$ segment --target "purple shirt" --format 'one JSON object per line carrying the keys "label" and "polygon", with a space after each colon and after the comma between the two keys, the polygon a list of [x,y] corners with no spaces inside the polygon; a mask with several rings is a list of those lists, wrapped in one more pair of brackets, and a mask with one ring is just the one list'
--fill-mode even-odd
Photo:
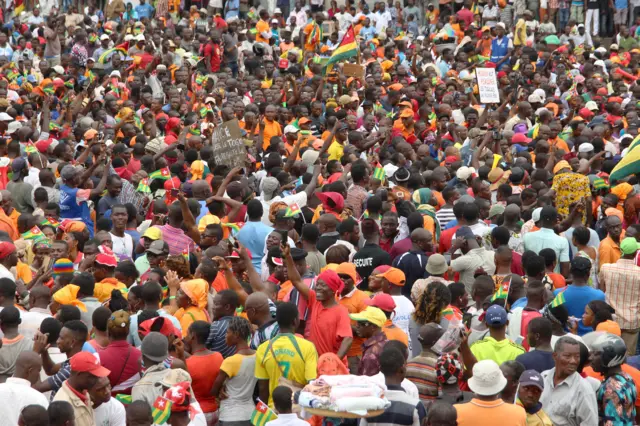
{"label": "purple shirt", "polygon": [[389,253],[392,261],[398,256],[411,250],[412,246],[411,238],[407,236],[407,238],[400,240],[393,245]]}
{"label": "purple shirt", "polygon": [[186,249],[190,253],[194,252],[196,248],[194,241],[181,229],[173,227],[167,224],[168,225],[158,226],[158,227],[162,232],[162,239],[166,242],[169,247],[169,255],[181,255]]}

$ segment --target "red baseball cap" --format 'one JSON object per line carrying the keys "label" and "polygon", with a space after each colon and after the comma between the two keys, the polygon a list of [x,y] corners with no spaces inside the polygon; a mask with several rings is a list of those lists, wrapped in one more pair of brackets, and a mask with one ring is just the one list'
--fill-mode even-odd
{"label": "red baseball cap", "polygon": [[[233,250],[231,254],[227,256],[224,256],[228,259],[239,259],[240,257],[240,255],[238,251],[237,250]],[[252,256],[251,252],[247,249],[246,250],[249,257],[250,258],[252,258]]]}
{"label": "red baseball cap", "polygon": [[[165,336],[166,337],[173,335],[177,337],[181,337],[182,335],[181,331],[177,329],[169,319],[164,317],[157,317],[150,319],[143,322],[139,325],[140,332],[144,337],[151,331],[156,331]],[[153,325],[158,321],[162,321],[162,324],[159,329],[152,330]]]}
{"label": "red baseball cap", "polygon": [[527,143],[525,144],[531,143],[532,139],[527,137],[525,134],[521,133],[516,133],[512,138],[511,142],[513,143],[511,144]]}
{"label": "red baseball cap", "polygon": [[392,296],[388,294],[384,293],[379,293],[371,299],[365,300],[365,303],[370,306],[376,307],[386,312],[392,312],[396,309],[396,304]]}
{"label": "red baseball cap", "polygon": [[88,352],[80,352],[70,358],[70,366],[72,371],[77,372],[87,372],[97,377],[106,377],[110,374],[110,370],[106,369],[105,367],[101,366],[100,362],[95,356]]}
{"label": "red baseball cap", "polygon": [[591,118],[595,115],[592,111],[585,107],[586,108],[581,108],[579,111],[579,116],[580,116],[585,119],[589,119]]}

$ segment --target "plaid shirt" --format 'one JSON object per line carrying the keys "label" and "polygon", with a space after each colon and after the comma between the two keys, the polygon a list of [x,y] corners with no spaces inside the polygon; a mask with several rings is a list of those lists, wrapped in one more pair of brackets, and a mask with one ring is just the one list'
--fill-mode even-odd
{"label": "plaid shirt", "polygon": [[636,266],[634,260],[624,259],[619,259],[616,263],[603,265],[599,274],[600,281],[606,288],[605,294],[607,303],[611,305],[616,311],[617,321],[621,329],[626,330],[640,328],[640,267]]}
{"label": "plaid shirt", "polygon": [[388,340],[385,334],[381,329],[379,331],[367,340],[366,340],[362,346],[363,350],[363,354],[358,367],[358,375],[363,375],[372,376],[378,374],[380,371],[380,367],[379,358],[384,346]]}

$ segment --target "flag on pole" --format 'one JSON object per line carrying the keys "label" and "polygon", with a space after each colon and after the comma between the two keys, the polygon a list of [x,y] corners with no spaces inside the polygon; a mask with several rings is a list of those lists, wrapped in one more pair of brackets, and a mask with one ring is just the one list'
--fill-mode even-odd
{"label": "flag on pole", "polygon": [[560,292],[554,299],[551,304],[551,307],[554,308],[559,306],[565,303],[566,301],[564,294],[564,292]]}
{"label": "flag on pole", "polygon": [[507,299],[510,288],[511,281],[511,277],[509,276],[510,277],[506,277],[500,285],[498,289],[492,297],[491,300],[492,302],[498,299]]}
{"label": "flag on pole", "polygon": [[189,253],[189,251],[188,247],[183,250],[182,255],[186,260],[188,263],[190,259]]}
{"label": "flag on pole", "polygon": [[159,170],[157,170],[149,174],[148,178],[151,179],[168,180],[171,178],[171,174],[169,169],[170,168],[166,167]]}
{"label": "flag on pole", "polygon": [[168,420],[170,416],[171,412],[171,408],[173,403],[169,399],[159,396],[153,404],[152,415],[154,422],[154,424],[159,425],[165,424]]}
{"label": "flag on pole", "polygon": [[132,403],[132,397],[131,395],[121,394],[117,394],[115,397],[115,399],[122,403],[124,405],[128,405]]}
{"label": "flag on pole", "polygon": [[136,190],[139,192],[144,193],[150,193],[151,191],[149,185],[149,178],[143,178],[139,183],[139,184]]}
{"label": "flag on pole", "polygon": [[285,217],[289,218],[292,217],[296,216],[297,214],[301,213],[301,210],[297,203],[292,203],[291,205],[287,207],[285,214]]}
{"label": "flag on pole", "polygon": [[254,411],[251,417],[251,422],[253,426],[265,426],[267,422],[277,419],[276,414],[264,403],[258,398],[258,402]]}
{"label": "flag on pole", "polygon": [[345,33],[339,46],[334,50],[325,67],[325,75],[331,72],[334,64],[352,57],[358,55],[358,45],[356,41],[355,29],[352,24]]}

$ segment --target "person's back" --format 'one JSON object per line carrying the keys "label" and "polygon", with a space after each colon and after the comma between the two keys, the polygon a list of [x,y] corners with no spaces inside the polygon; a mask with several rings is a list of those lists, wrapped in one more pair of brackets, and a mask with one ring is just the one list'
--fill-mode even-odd
{"label": "person's back", "polygon": [[605,300],[605,295],[601,290],[586,286],[569,285],[565,289],[561,289],[554,291],[554,296],[556,296],[562,291],[566,301],[564,305],[569,313],[569,315],[580,319],[578,323],[578,335],[581,336],[592,330],[591,327],[585,327],[581,319],[587,304],[594,300]]}
{"label": "person's back", "polygon": [[506,337],[507,314],[504,308],[498,305],[492,305],[487,310],[485,316],[485,322],[489,329],[489,335],[471,344],[469,348],[478,361],[487,360],[491,360],[495,362],[499,365],[506,361],[515,360],[515,358],[524,353],[525,349]]}
{"label": "person's back", "polygon": [[30,351],[33,347],[33,341],[26,338],[18,332],[18,328],[21,322],[20,316],[20,312],[15,306],[9,306],[0,311],[0,328],[4,335],[0,349],[0,382],[4,382],[13,375],[15,369],[16,361],[23,351]]}
{"label": "person's back", "polygon": [[[249,221],[241,228],[236,237],[240,243],[252,253],[252,262],[255,268],[260,272],[261,264],[261,260],[264,255],[265,245],[267,237],[273,230],[273,228],[264,224],[260,221]],[[259,208],[262,208],[261,203]]]}

